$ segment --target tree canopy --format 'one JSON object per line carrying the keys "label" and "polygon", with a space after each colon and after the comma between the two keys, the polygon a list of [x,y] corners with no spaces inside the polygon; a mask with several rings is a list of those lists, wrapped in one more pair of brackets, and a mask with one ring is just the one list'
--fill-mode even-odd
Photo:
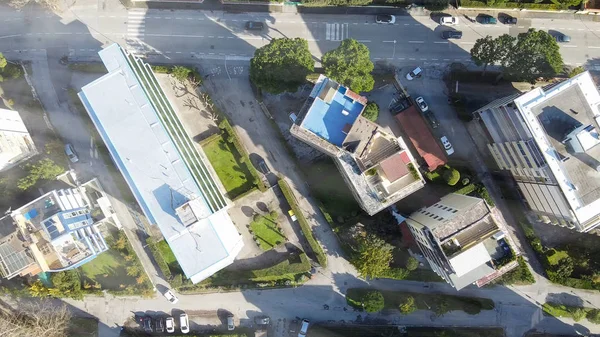
{"label": "tree canopy", "polygon": [[384,307],[385,303],[383,295],[380,291],[376,290],[369,290],[364,295],[361,300],[363,307],[365,311],[371,313],[381,311]]}
{"label": "tree canopy", "polygon": [[510,53],[509,57],[510,61],[506,69],[507,74],[511,77],[529,81],[533,81],[539,77],[551,77],[562,71],[563,67],[563,61],[559,51],[559,47],[555,39],[545,31],[531,29],[526,33],[519,34],[517,41]]}
{"label": "tree canopy", "polygon": [[379,106],[374,102],[368,102],[362,114],[362,116],[369,120],[374,122],[377,120],[379,113]]}
{"label": "tree canopy", "polygon": [[279,39],[272,39],[269,44],[256,50],[250,64],[250,78],[253,83],[261,89],[274,94],[281,93],[286,91],[295,92],[300,85],[305,82],[306,77],[309,73],[314,71],[314,60],[308,48],[308,44],[306,40],[299,38],[283,38]]}
{"label": "tree canopy", "polygon": [[360,242],[358,251],[352,262],[362,277],[377,277],[385,273],[390,268],[389,265],[393,258],[392,251],[394,246],[392,246],[376,236],[373,235],[369,235]]}
{"label": "tree canopy", "polygon": [[520,34],[516,38],[506,34],[493,39],[489,36],[477,40],[474,46],[471,50],[471,58],[478,65],[484,65],[484,72],[489,64],[497,64],[502,66],[504,74],[508,77],[515,80],[533,81],[537,78],[542,77],[551,77],[561,72],[563,68],[563,61],[559,51],[559,47],[555,39],[545,31],[530,29],[528,32]]}
{"label": "tree canopy", "polygon": [[4,69],[5,68],[7,64],[7,60],[6,59],[2,53],[0,53],[0,70]]}
{"label": "tree canopy", "polygon": [[370,59],[370,52],[366,45],[360,43],[353,39],[346,39],[336,48],[324,54],[322,60],[322,64],[325,70],[326,76],[348,87],[353,91],[358,92],[367,92],[372,90],[374,85],[374,80],[371,74],[374,68],[374,66]]}

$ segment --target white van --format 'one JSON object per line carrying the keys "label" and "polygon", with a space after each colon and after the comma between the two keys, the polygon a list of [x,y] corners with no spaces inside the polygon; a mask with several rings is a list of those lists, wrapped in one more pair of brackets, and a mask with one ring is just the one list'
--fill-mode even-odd
{"label": "white van", "polygon": [[413,80],[413,79],[421,76],[422,70],[420,67],[417,67],[406,75],[406,78],[409,80]]}
{"label": "white van", "polygon": [[298,337],[306,337],[307,330],[309,326],[310,323],[309,320],[305,319],[303,319],[301,323],[301,326],[298,335]]}

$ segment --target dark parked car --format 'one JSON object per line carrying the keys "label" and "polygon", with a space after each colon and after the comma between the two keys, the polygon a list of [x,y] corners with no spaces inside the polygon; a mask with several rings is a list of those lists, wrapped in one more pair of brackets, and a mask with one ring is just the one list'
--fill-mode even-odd
{"label": "dark parked car", "polygon": [[254,318],[254,323],[257,325],[262,326],[269,325],[270,323],[270,318],[267,316],[258,316]]}
{"label": "dark parked car", "polygon": [[153,332],[152,323],[152,318],[148,316],[144,316],[146,317],[141,318],[142,328],[143,326],[144,331],[149,332]]}
{"label": "dark parked car", "polygon": [[246,21],[245,28],[247,30],[257,30],[259,31],[264,29],[264,24],[263,22],[249,21],[247,23]]}
{"label": "dark parked car", "polygon": [[376,15],[376,23],[383,24],[394,24],[395,22],[395,16],[386,14]]}
{"label": "dark parked car", "polygon": [[497,24],[497,19],[491,16],[487,15],[480,15],[478,18],[479,23],[484,24]]}
{"label": "dark parked car", "polygon": [[156,318],[155,321],[155,332],[164,332],[165,327],[164,318]]}
{"label": "dark parked car", "polygon": [[503,19],[503,23],[505,24],[512,25],[517,24],[517,18],[509,16],[504,16]]}
{"label": "dark parked car", "polygon": [[443,39],[461,39],[462,37],[462,31],[443,31],[441,35]]}

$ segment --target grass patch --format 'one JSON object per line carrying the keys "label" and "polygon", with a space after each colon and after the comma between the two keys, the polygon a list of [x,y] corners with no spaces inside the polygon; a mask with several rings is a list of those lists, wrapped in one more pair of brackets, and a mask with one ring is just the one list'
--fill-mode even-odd
{"label": "grass patch", "polygon": [[68,64],[68,68],[73,71],[81,72],[86,73],[102,73],[104,74],[109,72],[107,70],[103,63],[93,62],[88,63],[80,62],[82,63],[76,62],[78,63],[70,63]]}
{"label": "grass patch", "polygon": [[94,337],[98,336],[98,320],[94,318],[74,317],[70,321],[68,335],[70,337]]}
{"label": "grass patch", "polygon": [[547,260],[550,265],[557,265],[561,259],[569,257],[568,253],[566,251],[560,250],[554,250],[554,254],[550,255],[551,254],[546,254],[547,256]]}
{"label": "grass patch", "polygon": [[125,267],[127,263],[119,253],[120,252],[110,249],[109,250],[99,255],[91,261],[79,267],[83,280],[91,281],[92,283],[97,282],[100,284],[102,289],[120,290],[120,285],[136,284],[135,278],[128,275]]}
{"label": "grass patch", "polygon": [[[381,291],[384,297],[385,304],[384,308],[389,309],[397,309],[401,304],[405,302],[408,297],[413,297],[416,308],[420,310],[430,310],[435,311],[439,315],[443,315],[444,313],[456,310],[461,310],[473,315],[477,314],[482,310],[492,310],[494,307],[494,303],[491,299],[472,297],[468,297],[439,294],[428,294],[393,291]],[[356,308],[362,308],[361,300],[366,292],[370,290],[366,288],[349,288],[346,294],[346,299],[348,304]]]}
{"label": "grass patch", "polygon": [[283,194],[291,208],[295,214],[298,220],[297,220],[300,225],[302,231],[311,249],[315,259],[321,266],[326,267],[327,263],[327,259],[322,247],[316,240],[313,235],[311,227],[305,217],[304,214],[298,205],[295,197],[289,186],[281,177],[278,181],[278,184]]}
{"label": "grass patch", "polygon": [[158,242],[157,241],[156,245],[160,253],[165,261],[168,265],[172,273],[182,272],[180,267],[175,256],[170,247],[166,241],[167,240],[162,240]]}
{"label": "grass patch", "polygon": [[262,250],[269,250],[278,245],[285,242],[286,238],[282,233],[277,223],[277,214],[275,213],[275,217],[268,215],[260,215],[256,216],[254,220],[250,224],[250,230],[252,231],[252,235],[255,237],[258,242],[259,246]]}
{"label": "grass patch", "polygon": [[192,293],[197,290],[207,288],[223,287],[232,288],[243,285],[256,286],[270,286],[280,284],[291,285],[303,282],[311,268],[311,265],[305,253],[301,252],[291,254],[281,261],[267,268],[252,270],[231,270],[225,269],[218,272],[209,278],[196,285],[185,285],[178,289],[182,292]]}
{"label": "grass patch", "polygon": [[255,187],[252,181],[252,176],[248,168],[247,162],[233,145],[221,136],[216,138],[211,142],[203,144],[204,151],[210,162],[224,186],[230,199],[235,199],[239,196],[246,193]]}
{"label": "grass patch", "polygon": [[417,269],[413,271],[410,271],[406,277],[404,279],[406,280],[426,282],[445,282],[441,277],[431,270],[427,269]]}

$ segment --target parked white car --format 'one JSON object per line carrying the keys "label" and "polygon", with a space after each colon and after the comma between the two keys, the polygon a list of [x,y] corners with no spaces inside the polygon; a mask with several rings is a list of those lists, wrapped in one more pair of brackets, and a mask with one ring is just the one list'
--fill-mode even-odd
{"label": "parked white car", "polygon": [[168,290],[163,294],[166,299],[173,304],[177,303],[178,302],[178,298],[175,295],[171,290]]}
{"label": "parked white car", "polygon": [[310,323],[308,319],[303,319],[301,323],[300,330],[298,334],[298,337],[306,337],[307,331],[308,328]]}
{"label": "parked white car", "polygon": [[428,111],[428,106],[424,100],[423,97],[417,97],[415,100],[415,101],[421,110],[423,112],[424,112]]}
{"label": "parked white car", "polygon": [[440,25],[456,25],[459,23],[459,19],[456,17],[445,16],[440,19]]}
{"label": "parked white car", "polygon": [[70,144],[66,144],[65,147],[65,153],[69,159],[72,163],[76,163],[80,160],[79,159],[76,152],[75,153],[74,147]]}
{"label": "parked white car", "polygon": [[421,76],[422,70],[420,67],[417,67],[406,75],[406,79],[410,80],[414,80],[413,79]]}
{"label": "parked white car", "polygon": [[180,316],[180,329],[183,334],[189,333],[190,329],[189,328],[189,322],[188,315],[184,313],[183,312]]}
{"label": "parked white car", "polygon": [[166,331],[169,333],[173,333],[175,330],[175,322],[173,318],[174,317],[167,317],[165,321]]}
{"label": "parked white car", "polygon": [[444,136],[440,138],[441,141],[447,154],[447,155],[451,155],[455,152],[454,151],[453,147],[446,136]]}

